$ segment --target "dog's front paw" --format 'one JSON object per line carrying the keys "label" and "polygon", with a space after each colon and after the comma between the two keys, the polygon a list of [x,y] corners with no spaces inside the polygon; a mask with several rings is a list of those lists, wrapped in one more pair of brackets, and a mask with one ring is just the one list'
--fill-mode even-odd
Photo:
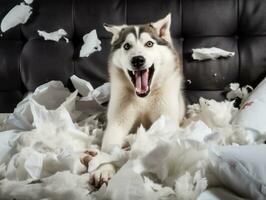
{"label": "dog's front paw", "polygon": [[105,183],[107,184],[108,182],[114,174],[115,173],[115,169],[114,165],[110,164],[105,164],[101,166],[97,169],[97,170],[93,172],[91,176],[89,181],[91,185],[92,185],[97,188],[99,188]]}
{"label": "dog's front paw", "polygon": [[94,157],[99,153],[95,150],[88,150],[84,152],[80,158],[80,162],[87,167],[88,167],[89,163],[93,158]]}

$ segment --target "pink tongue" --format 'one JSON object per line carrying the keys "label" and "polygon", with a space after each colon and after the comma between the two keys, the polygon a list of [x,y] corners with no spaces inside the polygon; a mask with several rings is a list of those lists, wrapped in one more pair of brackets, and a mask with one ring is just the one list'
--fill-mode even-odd
{"label": "pink tongue", "polygon": [[139,93],[144,93],[148,91],[148,70],[144,70],[142,71],[136,71],[135,75],[136,83],[136,91]]}

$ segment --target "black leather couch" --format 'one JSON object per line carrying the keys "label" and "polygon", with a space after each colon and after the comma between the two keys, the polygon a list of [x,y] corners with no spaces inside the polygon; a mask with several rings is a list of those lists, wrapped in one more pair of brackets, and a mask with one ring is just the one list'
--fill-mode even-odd
{"label": "black leather couch", "polygon": [[[172,12],[172,26],[171,30],[175,45],[183,58],[185,81],[185,90],[188,100],[194,102],[201,96],[220,100],[224,98],[222,92],[225,86],[232,82],[239,82],[243,85],[248,84],[255,86],[266,76],[266,0],[35,0],[32,5],[34,13],[26,24],[9,30],[0,37],[0,112],[11,112],[27,91],[32,91],[39,85],[51,80],[60,80],[66,85],[71,87],[69,77],[73,74],[90,81],[97,86],[108,80],[107,67],[107,59],[111,35],[104,30],[102,26],[103,22],[114,24],[135,24],[153,21],[165,16],[168,12]],[[213,46],[236,52],[234,57],[227,59],[220,59],[213,61],[198,62],[191,59],[192,48],[207,47]],[[79,58],[78,54],[82,43],[82,36],[92,30],[96,29],[102,42],[103,51],[92,54],[89,58]],[[52,41],[45,41],[37,35],[37,30],[54,31],[62,27],[67,31],[70,42],[61,41],[57,43]],[[12,0],[0,0],[0,21],[11,8],[22,1]]]}

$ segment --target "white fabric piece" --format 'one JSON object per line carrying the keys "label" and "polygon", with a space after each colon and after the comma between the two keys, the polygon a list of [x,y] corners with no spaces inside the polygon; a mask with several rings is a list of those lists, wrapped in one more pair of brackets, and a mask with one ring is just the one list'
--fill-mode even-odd
{"label": "white fabric piece", "polygon": [[69,42],[68,38],[66,37],[67,33],[64,29],[59,29],[59,30],[52,32],[48,33],[44,31],[39,30],[37,31],[39,35],[39,36],[43,37],[46,40],[50,40],[58,42],[61,38],[64,38],[67,43]]}
{"label": "white fabric piece", "polygon": [[19,4],[21,5],[17,5],[10,10],[3,19],[1,23],[1,31],[4,32],[5,32],[10,29],[18,25],[19,24],[25,24],[28,20],[32,13],[32,7],[23,3]]}
{"label": "white fabric piece", "polygon": [[101,46],[101,41],[98,39],[96,30],[94,29],[89,33],[83,36],[83,41],[84,43],[81,48],[79,56],[82,57],[87,57],[93,53],[97,51],[101,51],[102,47]]}
{"label": "white fabric piece", "polygon": [[254,145],[248,146],[228,146],[222,147],[217,146],[210,149],[211,171],[215,174],[222,183],[231,190],[241,195],[250,199],[266,199],[266,160],[265,155],[266,149],[266,145]]}
{"label": "white fabric piece", "polygon": [[212,48],[204,48],[192,49],[193,53],[192,54],[192,58],[195,60],[199,60],[199,61],[211,59],[214,60],[221,57],[231,57],[235,55],[235,52],[232,52],[226,51],[222,49],[214,47],[210,47]]}
{"label": "white fabric piece", "polygon": [[248,129],[249,129],[248,133],[250,141],[255,141],[262,134],[266,135],[266,125],[265,121],[266,117],[266,78],[264,78],[264,79],[253,91],[249,97],[243,104],[240,110],[233,120],[233,123],[247,128]]}

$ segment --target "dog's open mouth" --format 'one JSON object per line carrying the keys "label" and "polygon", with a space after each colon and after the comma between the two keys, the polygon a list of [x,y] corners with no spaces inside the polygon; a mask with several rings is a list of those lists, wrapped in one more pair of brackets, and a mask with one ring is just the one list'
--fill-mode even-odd
{"label": "dog's open mouth", "polygon": [[130,71],[128,70],[129,75],[131,78],[131,80],[135,88],[136,94],[140,97],[144,97],[148,95],[150,91],[150,86],[151,82],[154,72],[154,65],[153,65],[147,69],[135,71]]}

